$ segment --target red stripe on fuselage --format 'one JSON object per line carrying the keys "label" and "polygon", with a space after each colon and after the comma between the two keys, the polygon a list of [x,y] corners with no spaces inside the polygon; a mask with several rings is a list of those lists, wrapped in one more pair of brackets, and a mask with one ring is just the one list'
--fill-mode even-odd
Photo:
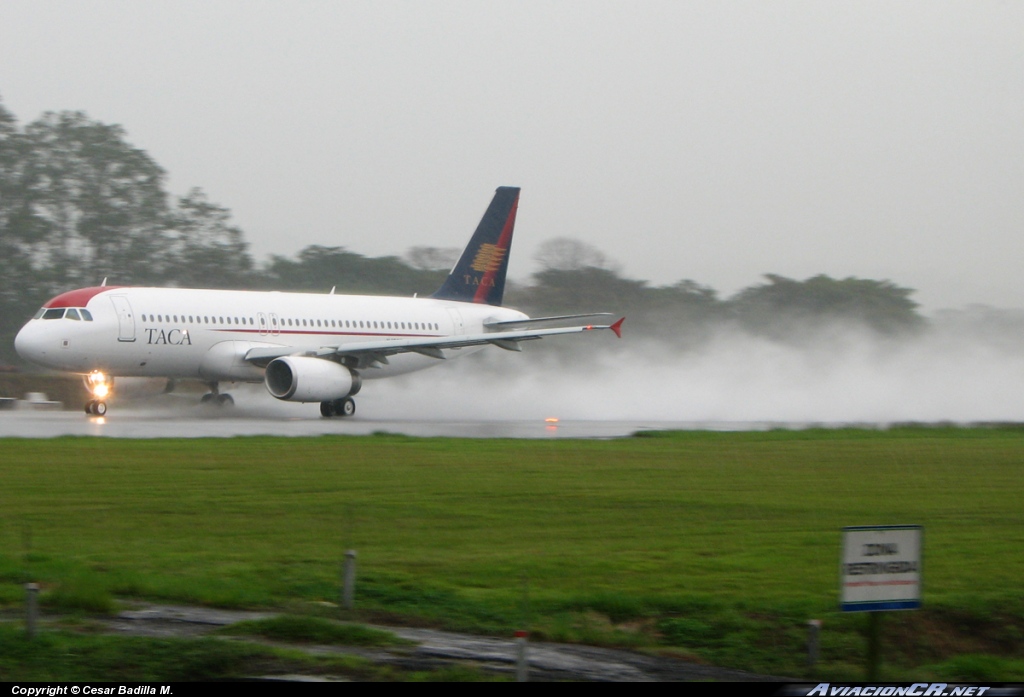
{"label": "red stripe on fuselage", "polygon": [[261,334],[266,336],[289,335],[332,336],[388,337],[417,338],[427,339],[432,338],[441,338],[445,335],[437,334],[406,334],[384,333],[324,331],[279,330],[276,334],[258,329],[229,329],[225,328],[209,329],[205,327],[198,327],[202,330],[225,333]]}
{"label": "red stripe on fuselage", "polygon": [[98,294],[123,287],[118,286],[103,286],[78,289],[66,292],[55,297],[44,304],[43,308],[86,307],[89,301]]}

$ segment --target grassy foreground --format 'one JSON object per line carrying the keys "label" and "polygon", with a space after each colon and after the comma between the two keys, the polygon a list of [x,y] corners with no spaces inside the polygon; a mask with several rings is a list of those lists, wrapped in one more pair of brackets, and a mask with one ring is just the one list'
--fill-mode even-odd
{"label": "grassy foreground", "polygon": [[653,648],[719,664],[784,675],[803,675],[804,622],[823,618],[822,661],[813,675],[840,679],[861,677],[863,618],[836,612],[841,528],[846,525],[915,523],[925,525],[924,611],[888,614],[886,678],[1024,680],[1024,604],[1019,589],[1024,570],[1024,429],[903,428],[886,431],[826,430],[731,433],[685,432],[608,441],[416,439],[398,436],[176,440],[0,440],[0,604],[19,605],[26,580],[40,581],[50,608],[99,612],[112,610],[116,595],[234,607],[306,608],[338,597],[339,569],[345,548],[358,549],[357,605],[363,618],[425,623],[503,634],[525,625],[539,637]]}

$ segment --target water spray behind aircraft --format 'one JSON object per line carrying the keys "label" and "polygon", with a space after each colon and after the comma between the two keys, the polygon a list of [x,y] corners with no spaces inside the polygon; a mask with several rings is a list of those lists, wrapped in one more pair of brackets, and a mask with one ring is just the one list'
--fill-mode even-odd
{"label": "water spray behind aircraft", "polygon": [[445,367],[460,370],[460,378],[451,382],[444,373],[393,385],[377,397],[391,418],[421,418],[426,409],[447,419],[481,420],[543,420],[553,415],[565,420],[648,420],[654,422],[892,423],[897,422],[971,422],[1024,420],[1024,318],[1015,314],[977,311],[943,314],[922,332],[893,338],[839,323],[798,341],[776,341],[735,328],[721,330],[699,345],[680,351],[667,342],[630,340],[618,352],[590,355],[587,361],[562,362],[553,354],[530,359],[531,368],[510,379],[502,367],[506,357],[498,352],[462,366]]}

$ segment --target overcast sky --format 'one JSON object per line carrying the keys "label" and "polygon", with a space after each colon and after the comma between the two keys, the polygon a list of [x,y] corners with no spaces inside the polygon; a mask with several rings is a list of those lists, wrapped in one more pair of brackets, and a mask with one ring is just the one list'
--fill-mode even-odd
{"label": "overcast sky", "polygon": [[169,189],[179,195],[196,185],[231,211],[260,259],[271,253],[292,255],[308,244],[342,246],[367,255],[400,254],[413,245],[463,246],[497,185],[523,186],[510,275],[525,280],[537,245],[558,235],[586,240],[622,264],[623,274],[662,285],[690,278],[730,294],[770,272],[802,279],[817,273],[890,280],[915,289],[926,310],[977,303],[1024,307],[1024,2],[680,2],[456,2],[3,0],[0,4],[0,99],[23,125],[48,110],[84,110],[92,119],[124,126],[130,143],[149,152],[169,173]]}

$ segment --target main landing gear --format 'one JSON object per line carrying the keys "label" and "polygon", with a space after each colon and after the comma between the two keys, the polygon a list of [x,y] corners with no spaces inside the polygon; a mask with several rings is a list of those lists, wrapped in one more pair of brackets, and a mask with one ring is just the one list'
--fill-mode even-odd
{"label": "main landing gear", "polygon": [[349,417],[354,415],[356,409],[354,400],[350,397],[345,397],[340,399],[324,401],[320,403],[320,409],[322,416],[327,418],[336,417]]}
{"label": "main landing gear", "polygon": [[201,404],[206,405],[211,405],[219,407],[229,407],[234,405],[233,397],[229,394],[225,393],[219,393],[218,388],[218,383],[214,382],[209,384],[211,392],[204,394],[201,398]]}

